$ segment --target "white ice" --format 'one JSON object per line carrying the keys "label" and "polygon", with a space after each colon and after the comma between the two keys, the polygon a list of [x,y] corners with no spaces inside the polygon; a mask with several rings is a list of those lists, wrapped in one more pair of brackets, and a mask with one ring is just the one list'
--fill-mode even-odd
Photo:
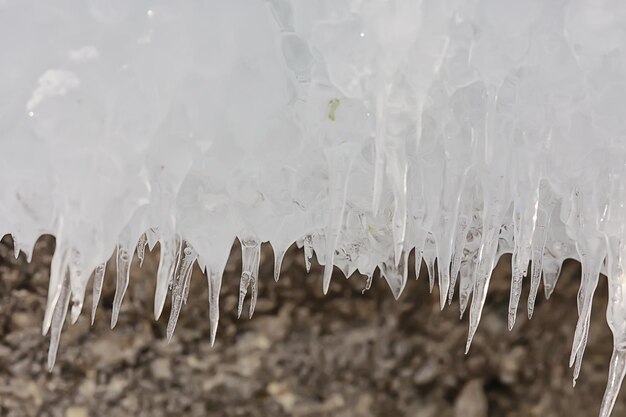
{"label": "white ice", "polygon": [[236,237],[244,250],[239,314],[248,291],[252,316],[258,286],[269,278],[258,276],[260,243],[269,241],[276,252],[274,278],[278,280],[283,253],[295,242],[303,248],[307,270],[314,259],[325,266],[323,292],[328,290],[334,265],[347,276],[357,271],[370,279],[377,268],[399,298],[408,278],[408,254],[414,250],[417,270],[424,259],[432,285],[439,284],[442,308],[457,292],[462,313],[469,307],[469,347],[479,323],[493,267],[502,253],[513,253],[509,327],[514,326],[524,282],[531,288],[527,314],[531,315],[542,278],[546,296],[553,292],[562,262],[569,257],[583,262],[571,363],[577,378],[588,335],[593,294],[599,279],[608,279],[610,294],[607,317],[616,342],[601,416],[609,416],[626,369],[626,171],[626,3],[621,0],[210,0],[199,2],[101,0],[38,2],[31,0],[0,0],[0,235],[12,234],[17,249],[30,257],[35,241],[44,233],[57,237],[43,331],[51,330],[50,367],[54,359],[66,313],[77,320],[91,275],[95,305],[101,292],[105,261],[115,255],[118,271],[112,326],[116,323],[129,277],[130,260],[161,243],[154,312],[158,318],[169,292],[174,300],[167,335],[171,337],[188,292],[191,269],[196,261],[208,278],[212,341],[217,331],[222,274]]}

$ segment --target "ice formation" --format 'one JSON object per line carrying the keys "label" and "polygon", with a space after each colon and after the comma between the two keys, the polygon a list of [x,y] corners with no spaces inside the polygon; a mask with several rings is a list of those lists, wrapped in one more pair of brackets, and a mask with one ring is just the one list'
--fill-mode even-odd
{"label": "ice formation", "polygon": [[30,254],[37,237],[50,232],[56,239],[43,332],[51,331],[50,367],[53,361],[67,311],[74,323],[82,310],[87,283],[93,275],[94,316],[107,261],[113,252],[118,270],[112,322],[114,327],[128,283],[131,257],[161,244],[154,313],[158,318],[170,292],[173,304],[168,331],[170,338],[188,293],[191,268],[196,261],[207,275],[212,339],[217,330],[222,273],[235,237],[242,243],[241,301],[250,293],[252,316],[259,280],[260,243],[270,241],[275,253],[275,280],[279,277],[282,256],[293,241],[304,247],[307,268],[314,255],[324,267],[323,290],[327,292],[334,265],[347,276],[357,271],[370,279],[378,268],[397,298],[408,280],[408,254],[414,250],[417,269],[425,260],[432,285],[438,280],[442,306],[452,300],[456,284],[462,312],[469,307],[469,347],[479,323],[493,268],[500,254],[513,253],[509,326],[513,326],[525,276],[530,285],[529,316],[541,281],[549,297],[565,258],[579,259],[583,267],[571,363],[577,378],[588,335],[592,300],[601,272],[608,278],[610,293],[607,318],[614,335],[614,350],[601,416],[609,416],[626,370],[626,122],[623,112],[626,92],[626,3],[620,0],[212,0],[196,2],[101,0],[43,2],[0,0],[0,137],[4,159],[0,167],[0,233],[13,235],[16,253]]}

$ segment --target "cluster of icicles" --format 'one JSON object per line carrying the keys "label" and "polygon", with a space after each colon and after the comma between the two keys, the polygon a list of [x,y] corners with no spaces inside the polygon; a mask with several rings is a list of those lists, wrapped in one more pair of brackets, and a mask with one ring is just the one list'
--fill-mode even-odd
{"label": "cluster of icicles", "polygon": [[626,3],[621,0],[242,0],[189,2],[101,0],[43,2],[0,0],[0,232],[13,235],[16,249],[29,255],[37,238],[47,232],[57,237],[43,330],[52,334],[49,364],[53,364],[61,330],[68,308],[73,322],[79,317],[88,282],[93,275],[94,309],[100,294],[105,263],[115,250],[117,282],[112,321],[115,326],[129,278],[129,263],[135,251],[141,260],[146,247],[161,246],[153,313],[159,318],[169,291],[172,296],[169,338],[187,296],[192,265],[197,262],[208,278],[212,340],[218,327],[220,282],[233,242],[238,237],[243,249],[242,299],[251,292],[250,315],[255,307],[261,241],[272,243],[277,280],[283,254],[294,241],[304,248],[307,267],[313,256],[324,266],[323,291],[327,292],[334,265],[348,277],[357,271],[371,279],[377,269],[398,298],[406,285],[409,253],[414,250],[416,265],[427,264],[431,285],[438,280],[442,308],[458,288],[461,312],[469,307],[468,349],[479,323],[493,268],[502,253],[513,253],[509,325],[513,327],[524,277],[530,282],[529,315],[542,280],[548,297],[566,257],[582,261],[582,275],[571,363],[577,378],[588,335],[592,301],[600,272],[608,278],[610,294],[607,316],[616,343],[601,416],[609,416],[626,369],[626,118],[623,111],[626,94]]}

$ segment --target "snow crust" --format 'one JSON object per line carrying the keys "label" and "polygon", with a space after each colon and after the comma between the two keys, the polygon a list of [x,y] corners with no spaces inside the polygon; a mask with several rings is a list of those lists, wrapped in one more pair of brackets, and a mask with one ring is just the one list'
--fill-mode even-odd
{"label": "snow crust", "polygon": [[57,237],[43,331],[51,331],[50,368],[54,359],[66,313],[77,321],[91,276],[96,310],[106,263],[113,253],[118,270],[112,325],[116,322],[128,282],[131,257],[161,244],[154,312],[158,318],[169,293],[174,301],[167,333],[172,336],[195,261],[207,274],[212,339],[217,329],[222,274],[235,238],[241,242],[243,257],[240,314],[248,291],[251,295],[250,316],[256,299],[261,242],[269,241],[274,249],[276,280],[284,252],[295,242],[303,248],[308,267],[313,256],[325,266],[323,290],[327,292],[334,265],[348,277],[357,271],[370,279],[377,268],[399,298],[408,278],[408,255],[414,249],[417,271],[424,260],[432,285],[439,285],[442,309],[458,292],[461,314],[469,308],[468,350],[479,323],[493,267],[503,252],[513,256],[509,327],[514,325],[524,276],[530,285],[529,316],[541,282],[549,298],[566,257],[581,260],[583,269],[571,362],[577,379],[588,335],[592,301],[601,271],[607,277],[611,294],[606,317],[616,340],[601,416],[609,416],[626,370],[626,120],[623,103],[626,92],[626,3],[619,0],[269,0],[187,1],[63,0],[47,2],[0,0],[0,234],[12,234],[17,253],[31,254],[36,239],[46,232]]}

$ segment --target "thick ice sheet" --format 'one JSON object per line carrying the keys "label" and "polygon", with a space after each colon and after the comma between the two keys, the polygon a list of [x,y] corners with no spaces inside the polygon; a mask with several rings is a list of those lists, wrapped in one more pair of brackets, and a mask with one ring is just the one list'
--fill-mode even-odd
{"label": "thick ice sheet", "polygon": [[313,257],[325,266],[323,290],[327,291],[335,265],[347,276],[357,271],[371,278],[377,268],[399,298],[408,278],[408,254],[414,250],[418,269],[424,259],[432,285],[439,284],[442,308],[458,289],[462,314],[469,307],[468,350],[479,323],[493,267],[502,253],[513,253],[509,327],[514,326],[523,283],[530,285],[529,316],[542,280],[547,297],[554,289],[563,259],[578,258],[583,266],[571,363],[577,379],[586,343],[593,296],[601,270],[608,278],[611,295],[606,315],[616,340],[602,416],[608,416],[626,369],[626,207],[626,121],[623,104],[626,91],[626,5],[623,1],[407,0],[242,0],[190,2],[101,0],[47,2],[0,0],[0,180],[0,233],[13,235],[17,250],[30,255],[36,238],[47,232],[57,238],[43,331],[52,328],[51,367],[68,307],[73,321],[77,320],[90,276],[94,276],[94,299],[99,298],[105,262],[114,254],[118,267],[113,326],[128,283],[130,258],[161,243],[154,311],[157,318],[171,289],[174,305],[167,332],[170,338],[188,291],[191,268],[196,261],[207,274],[213,339],[217,328],[222,273],[235,237],[240,240],[244,256],[239,314],[248,291],[252,296],[251,316],[259,282],[258,269],[260,243],[269,241],[275,250],[276,280],[284,251],[295,242],[304,247],[307,269]]}

